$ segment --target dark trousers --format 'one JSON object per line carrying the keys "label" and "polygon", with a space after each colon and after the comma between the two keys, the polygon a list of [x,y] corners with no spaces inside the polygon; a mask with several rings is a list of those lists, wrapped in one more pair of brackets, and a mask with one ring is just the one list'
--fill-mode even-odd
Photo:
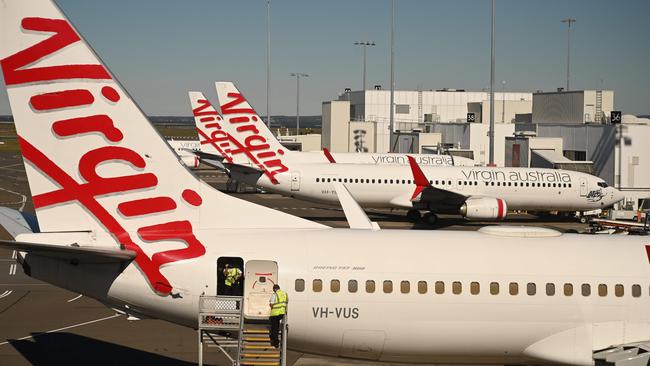
{"label": "dark trousers", "polygon": [[270,334],[269,334],[271,342],[272,345],[277,348],[279,347],[279,342],[280,324],[282,320],[284,317],[284,315],[278,315],[276,316],[272,316],[269,318],[271,325]]}
{"label": "dark trousers", "polygon": [[223,295],[226,296],[234,296],[234,287],[233,285],[229,286],[224,284],[223,289]]}

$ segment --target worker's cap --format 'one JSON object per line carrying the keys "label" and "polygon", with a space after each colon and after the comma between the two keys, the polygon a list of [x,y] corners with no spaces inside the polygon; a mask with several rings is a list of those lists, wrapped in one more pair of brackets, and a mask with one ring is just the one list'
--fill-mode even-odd
{"label": "worker's cap", "polygon": [[274,292],[275,290],[279,290],[280,288],[281,287],[277,284],[274,284],[273,288]]}

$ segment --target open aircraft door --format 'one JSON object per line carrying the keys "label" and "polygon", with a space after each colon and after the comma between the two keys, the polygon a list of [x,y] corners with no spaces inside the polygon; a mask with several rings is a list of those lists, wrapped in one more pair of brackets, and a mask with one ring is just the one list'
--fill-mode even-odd
{"label": "open aircraft door", "polygon": [[587,180],[584,178],[580,178],[580,196],[584,197],[587,196],[588,190],[587,184]]}
{"label": "open aircraft door", "polygon": [[278,283],[278,267],[276,262],[264,260],[249,260],[245,266],[244,295],[244,317],[251,319],[262,319],[270,317],[269,301],[273,292],[273,285]]}
{"label": "open aircraft door", "polygon": [[299,191],[300,189],[300,172],[292,172],[291,175],[291,191]]}

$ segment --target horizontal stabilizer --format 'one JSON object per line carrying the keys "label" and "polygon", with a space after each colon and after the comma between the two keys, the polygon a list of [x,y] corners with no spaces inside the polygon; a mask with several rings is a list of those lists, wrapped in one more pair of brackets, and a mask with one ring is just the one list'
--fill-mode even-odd
{"label": "horizontal stabilizer", "polygon": [[336,191],[339,200],[349,225],[351,229],[379,230],[380,228],[377,223],[371,221],[361,207],[352,196],[345,186],[341,183],[336,181],[332,183]]}
{"label": "horizontal stabilizer", "polygon": [[82,247],[71,245],[66,246],[12,241],[0,240],[0,247],[29,253],[34,255],[64,260],[74,263],[117,263],[130,261],[134,259],[137,253],[131,250],[124,250],[112,247]]}
{"label": "horizontal stabilizer", "polygon": [[0,224],[14,239],[18,234],[38,232],[38,230],[36,219],[34,216],[30,221],[23,213],[11,208],[4,207],[0,207]]}
{"label": "horizontal stabilizer", "polygon": [[201,151],[192,151],[192,153],[199,157],[201,162],[208,165],[220,170],[225,171],[227,170],[223,162],[225,157],[218,155]]}

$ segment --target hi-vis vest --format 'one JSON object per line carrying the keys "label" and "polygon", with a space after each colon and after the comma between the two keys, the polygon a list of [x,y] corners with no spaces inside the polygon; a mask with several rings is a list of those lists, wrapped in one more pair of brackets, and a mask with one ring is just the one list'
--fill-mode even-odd
{"label": "hi-vis vest", "polygon": [[231,268],[226,271],[225,285],[228,286],[232,286],[237,280],[239,276],[239,269],[235,268]]}
{"label": "hi-vis vest", "polygon": [[281,290],[279,290],[274,294],[276,294],[275,298],[275,302],[273,303],[270,315],[273,316],[283,315],[286,314],[286,309],[288,300],[288,296],[287,293]]}

